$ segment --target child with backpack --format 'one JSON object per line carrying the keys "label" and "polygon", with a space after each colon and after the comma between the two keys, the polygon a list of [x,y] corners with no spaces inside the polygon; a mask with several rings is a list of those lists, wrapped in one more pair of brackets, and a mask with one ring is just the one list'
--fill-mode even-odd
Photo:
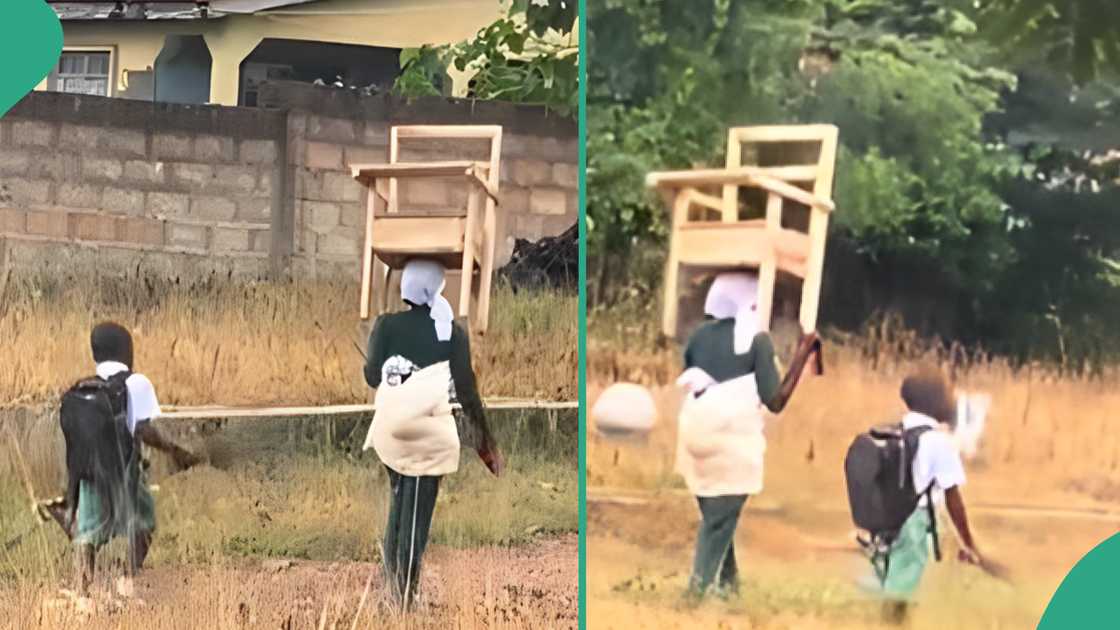
{"label": "child with backpack", "polygon": [[733,543],[739,515],[749,496],[762,490],[762,464],[766,443],[763,434],[762,404],[775,414],[783,410],[810,358],[816,354],[818,372],[820,368],[820,342],[813,333],[803,335],[786,376],[781,379],[776,362],[773,342],[769,334],[761,330],[756,314],[758,285],[756,274],[746,272],[724,272],[715,278],[706,297],[705,314],[709,319],[691,335],[684,353],[685,370],[677,382],[688,390],[679,415],[677,469],[700,505],[701,523],[688,591],[690,599],[699,600],[716,580],[720,594],[730,596],[738,590],[738,574]]}
{"label": "child with backpack", "polygon": [[931,542],[936,559],[940,561],[940,548],[936,525],[935,506],[943,501],[958,535],[961,546],[959,559],[977,566],[995,576],[1002,577],[1005,569],[980,553],[971,532],[961,490],[966,478],[961,458],[949,430],[956,421],[956,408],[948,382],[937,369],[925,368],[904,378],[900,392],[907,411],[899,423],[877,427],[857,437],[850,448],[845,463],[850,504],[855,524],[869,534],[859,541],[868,553],[875,574],[863,583],[893,604],[888,611],[897,622],[905,615],[908,602],[918,586],[928,561]]}
{"label": "child with backpack", "polygon": [[142,443],[169,454],[180,468],[185,468],[200,462],[199,458],[166,439],[152,423],[161,412],[152,382],[142,374],[132,372],[133,358],[132,338],[127,329],[117,323],[107,322],[95,326],[90,334],[96,376],[80,381],[63,396],[60,419],[66,444],[68,476],[64,526],[76,549],[79,590],[85,595],[94,576],[96,551],[116,536],[126,537],[128,543],[127,576],[135,575],[141,568],[148,552],[155,527],[154,500],[147,486],[140,453]]}

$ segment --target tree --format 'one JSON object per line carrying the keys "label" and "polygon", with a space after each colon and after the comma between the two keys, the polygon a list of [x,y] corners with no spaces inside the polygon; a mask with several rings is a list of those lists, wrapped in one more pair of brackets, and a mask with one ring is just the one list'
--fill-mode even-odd
{"label": "tree", "polygon": [[394,92],[409,97],[432,95],[444,93],[445,69],[451,67],[471,74],[468,97],[489,100],[499,100],[547,105],[564,114],[573,115],[578,107],[578,45],[575,40],[575,27],[579,5],[573,0],[515,0],[511,5],[508,15],[481,29],[473,39],[453,46],[425,47],[401,51],[402,71],[394,86]]}
{"label": "tree", "polygon": [[1079,83],[1084,83],[1120,72],[1120,4],[1112,0],[987,0],[969,5],[989,40],[1000,45],[1009,64],[1017,66],[1040,62],[1059,70]]}

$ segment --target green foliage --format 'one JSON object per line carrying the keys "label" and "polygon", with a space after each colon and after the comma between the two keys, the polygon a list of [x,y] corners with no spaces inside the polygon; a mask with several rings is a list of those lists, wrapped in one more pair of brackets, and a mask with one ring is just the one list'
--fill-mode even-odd
{"label": "green foliage", "polygon": [[[1026,359],[1048,357],[1073,368],[1120,356],[1120,341],[1111,332],[1107,314],[1120,308],[1120,217],[1115,212],[1120,159],[1103,157],[1120,146],[1120,88],[1112,84],[1055,78],[1072,72],[1061,58],[1026,68],[1005,64],[1018,53],[1019,39],[1001,42],[986,22],[1000,6],[1028,3],[984,3],[981,11],[969,0],[719,0],[656,2],[648,0],[589,0],[588,221],[592,305],[657,282],[657,270],[648,278],[612,277],[611,270],[646,268],[649,251],[664,251],[667,211],[643,186],[648,171],[721,164],[729,125],[830,122],[841,128],[835,194],[838,210],[831,224],[830,269],[825,278],[824,322],[857,326],[879,309],[899,308],[917,328]],[[1118,40],[1103,25],[1096,33],[1101,60]]]}
{"label": "green foliage", "polygon": [[1019,65],[1041,62],[1056,68],[1082,83],[1120,73],[1120,4],[1112,0],[991,0],[971,7],[988,38],[1001,45],[1008,61]]}
{"label": "green foliage", "polygon": [[412,98],[424,96],[438,96],[444,94],[445,87],[449,85],[444,59],[445,49],[438,47],[425,46],[418,48],[401,50],[400,60],[402,71],[394,83],[393,92]]}
{"label": "green foliage", "polygon": [[548,105],[566,115],[573,115],[578,105],[578,51],[573,34],[578,5],[570,0],[518,0],[511,5],[510,14],[481,29],[473,39],[455,45],[402,51],[402,72],[393,89],[397,94],[413,97],[444,93],[441,84],[444,69],[450,66],[472,74],[468,96],[474,98]]}

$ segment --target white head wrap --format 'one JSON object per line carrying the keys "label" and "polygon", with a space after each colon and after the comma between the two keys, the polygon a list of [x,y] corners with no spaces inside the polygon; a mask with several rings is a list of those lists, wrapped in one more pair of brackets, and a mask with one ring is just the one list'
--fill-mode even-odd
{"label": "white head wrap", "polygon": [[760,329],[757,310],[758,280],[754,273],[745,272],[725,272],[718,275],[713,282],[708,292],[705,304],[705,313],[717,319],[734,318],[734,352],[739,355],[748,352],[755,335]]}
{"label": "white head wrap", "polygon": [[406,262],[401,278],[401,294],[403,299],[415,304],[429,306],[438,341],[447,341],[451,338],[454,314],[450,304],[441,294],[445,284],[445,271],[442,265],[433,261],[417,259]]}

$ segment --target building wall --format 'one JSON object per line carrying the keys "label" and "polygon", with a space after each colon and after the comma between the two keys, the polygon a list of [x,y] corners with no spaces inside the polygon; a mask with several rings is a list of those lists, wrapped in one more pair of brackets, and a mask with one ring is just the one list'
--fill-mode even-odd
{"label": "building wall", "polygon": [[[508,260],[515,238],[535,239],[563,231],[578,220],[578,140],[575,123],[536,107],[435,98],[406,103],[388,96],[361,97],[349,91],[295,84],[268,85],[261,96],[273,109],[178,105],[40,92],[29,94],[0,121],[0,236],[8,262],[19,268],[65,274],[92,268],[131,273],[140,267],[163,277],[182,277],[214,272],[253,278],[277,274],[308,278],[358,278],[365,215],[361,186],[351,178],[346,165],[356,161],[386,161],[390,123],[502,124],[504,128],[499,263]],[[462,188],[446,183],[423,188],[401,188],[402,199],[415,211],[438,210],[462,199]],[[443,145],[420,150],[417,157],[439,157],[473,148]]]}
{"label": "building wall", "polygon": [[[417,3],[412,0],[321,0],[315,3],[251,15],[228,16],[211,20],[119,21],[68,21],[63,24],[65,47],[102,47],[112,50],[114,61],[114,97],[128,91],[128,74],[151,71],[168,35],[203,35],[213,59],[210,92],[210,103],[234,106],[238,103],[240,62],[265,38],[305,40],[394,48],[418,47],[425,44],[444,44],[467,39],[501,15],[503,7],[497,0],[447,0]],[[37,89],[46,90],[46,80]]]}

